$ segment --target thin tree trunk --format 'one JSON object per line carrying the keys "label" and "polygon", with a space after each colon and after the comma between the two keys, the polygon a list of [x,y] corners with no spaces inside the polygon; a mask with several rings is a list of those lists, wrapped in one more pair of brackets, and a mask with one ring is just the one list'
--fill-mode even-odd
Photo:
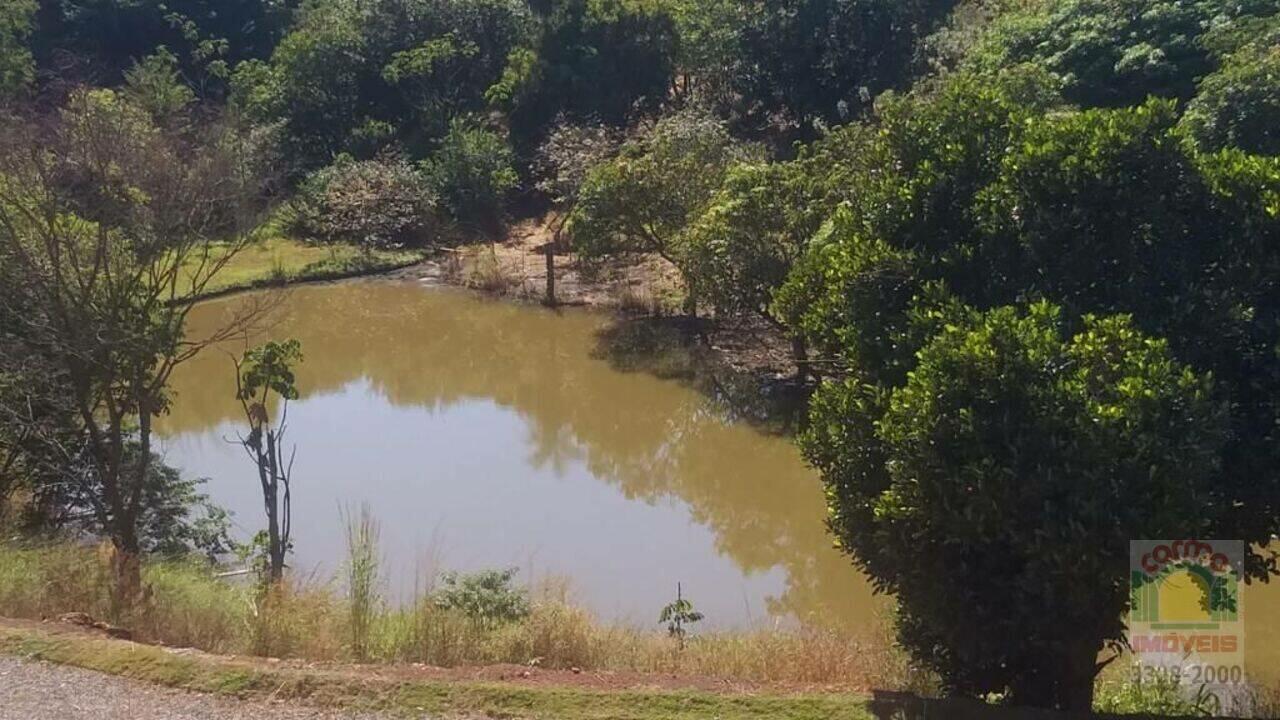
{"label": "thin tree trunk", "polygon": [[[115,529],[113,541],[116,551],[114,561],[115,581],[115,609],[118,614],[126,612],[132,608],[142,593],[141,568],[141,545],[138,533],[138,519],[149,474],[151,457],[151,437],[152,417],[150,400],[144,395],[137,400],[139,424],[137,456],[133,467],[128,469],[122,461],[117,461],[116,468],[114,525]],[[132,473],[132,484],[126,488],[123,481],[130,469]],[[120,456],[123,461],[123,439],[117,439],[121,447]]]}
{"label": "thin tree trunk", "polygon": [[270,578],[273,583],[283,580],[284,568],[284,544],[281,533],[279,513],[279,488],[280,468],[276,436],[274,431],[268,430],[266,434],[267,442],[266,456],[270,498],[268,502],[268,531],[270,570]]}
{"label": "thin tree trunk", "polygon": [[684,300],[683,309],[685,315],[692,318],[696,318],[698,313],[698,299],[695,291],[686,281],[686,295]]}
{"label": "thin tree trunk", "polygon": [[813,375],[813,371],[811,363],[809,362],[807,344],[803,336],[797,335],[791,336],[791,343],[793,358],[796,365],[796,380],[803,383],[810,379]]}

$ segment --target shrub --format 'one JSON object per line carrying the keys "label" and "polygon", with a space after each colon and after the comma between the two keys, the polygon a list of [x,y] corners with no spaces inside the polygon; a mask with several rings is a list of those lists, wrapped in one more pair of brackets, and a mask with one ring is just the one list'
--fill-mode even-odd
{"label": "shrub", "polygon": [[1095,693],[1094,710],[1101,713],[1124,714],[1150,714],[1162,716],[1182,716],[1186,717],[1207,716],[1212,714],[1204,701],[1204,687],[1195,698],[1187,698],[1184,694],[1185,690],[1175,678],[1157,674],[1150,680],[1122,678],[1109,678],[1099,682]]}
{"label": "shrub", "polygon": [[260,62],[238,69],[232,86],[235,99],[256,121],[283,124],[283,140],[290,155],[309,169],[320,167],[336,154],[374,151],[394,143],[406,146],[416,159],[447,132],[449,119],[467,113],[485,110],[485,91],[501,78],[510,53],[525,42],[531,14],[522,0],[347,0],[300,3],[290,30],[277,45],[269,63]]}
{"label": "shrub", "polygon": [[156,53],[136,62],[125,74],[125,96],[133,103],[149,112],[156,123],[162,126],[173,124],[195,100],[195,93],[182,79],[177,58],[162,46]]}
{"label": "shrub", "polygon": [[291,231],[304,237],[324,242],[343,242],[356,244],[366,248],[386,248],[401,245],[420,245],[432,239],[437,226],[434,213],[435,200],[426,182],[406,160],[393,156],[384,156],[374,160],[356,162],[343,156],[331,166],[314,174],[305,181],[294,204],[294,211],[289,223]]}
{"label": "shrub", "polygon": [[486,625],[495,625],[523,619],[530,614],[530,605],[527,592],[513,585],[516,569],[486,571],[470,574],[447,573],[442,576],[442,586],[434,595],[435,604],[441,609],[462,611],[467,617]]}
{"label": "shrub", "polygon": [[620,142],[620,132],[604,125],[575,125],[561,120],[550,132],[547,138],[539,147],[533,162],[533,169],[539,178],[536,186],[539,191],[546,194],[552,202],[559,206],[571,208],[591,169],[607,160],[617,149]]}
{"label": "shrub", "polygon": [[35,25],[37,3],[32,0],[11,0],[0,5],[0,96],[12,96],[26,88],[34,77],[35,68],[29,44],[29,40]]}
{"label": "shrub", "polygon": [[504,216],[505,199],[518,183],[518,176],[514,168],[514,155],[503,137],[493,131],[461,121],[454,121],[439,150],[428,160],[421,164],[431,186],[455,220],[488,227],[496,226]]}

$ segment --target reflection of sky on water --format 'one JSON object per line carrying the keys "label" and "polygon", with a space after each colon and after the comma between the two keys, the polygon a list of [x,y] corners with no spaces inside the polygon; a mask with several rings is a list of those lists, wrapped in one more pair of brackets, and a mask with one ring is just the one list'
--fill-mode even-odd
{"label": "reflection of sky on water", "polygon": [[[337,568],[344,553],[339,504],[369,502],[380,522],[392,589],[404,592],[435,569],[520,566],[524,578],[569,575],[576,600],[604,616],[650,625],[679,580],[712,625],[726,626],[764,620],[770,611],[867,628],[877,623],[878,602],[848,559],[834,550],[823,525],[824,501],[819,483],[789,441],[728,422],[701,397],[676,383],[619,372],[595,356],[602,317],[582,312],[553,312],[401,283],[356,282],[299,288],[285,296],[270,335],[300,339],[306,358],[297,375],[303,399],[291,405],[292,439],[297,445],[295,537],[298,569]],[[173,413],[160,421],[169,460],[191,475],[210,476],[210,494],[233,511],[245,537],[264,524],[258,483],[242,450],[225,442],[241,423],[227,352],[242,352],[243,344],[204,353],[177,373]],[[1247,672],[1280,687],[1280,581],[1244,590]],[[189,320],[193,334],[211,331],[237,302],[234,297],[201,305]]]}
{"label": "reflection of sky on water", "polygon": [[[687,507],[675,499],[628,500],[618,489],[595,478],[580,459],[534,467],[529,458],[529,430],[518,414],[487,401],[467,401],[436,410],[392,406],[363,379],[340,390],[294,403],[290,409],[290,437],[299,445],[294,484],[295,566],[328,575],[345,552],[339,505],[368,503],[381,524],[381,542],[393,595],[408,595],[431,567],[468,570],[519,566],[524,579],[557,576],[570,578],[575,599],[604,616],[639,623],[651,623],[661,606],[672,599],[678,580],[710,620],[725,626],[767,616],[763,598],[783,592],[785,573],[781,568],[747,574],[715,548],[715,533],[693,520]],[[207,489],[216,502],[234,512],[238,533],[245,538],[261,523],[261,492],[252,466],[239,447],[226,442],[237,430],[235,423],[223,423],[208,432],[179,434],[164,443],[168,461],[212,480]],[[412,459],[388,460],[408,449]]]}
{"label": "reflection of sky on water", "polygon": [[[779,616],[867,625],[876,607],[865,581],[832,546],[823,524],[824,501],[819,483],[791,442],[727,420],[714,404],[688,388],[644,374],[620,372],[599,356],[603,316],[494,302],[403,283],[361,282],[299,288],[284,296],[267,336],[300,340],[306,358],[297,375],[302,399],[291,406],[291,438],[299,447],[295,492],[296,563],[300,569],[339,567],[344,545],[338,506],[369,501],[380,523],[394,592],[405,592],[433,569],[519,566],[527,579],[567,575],[576,600],[606,617],[650,623],[680,581],[712,625],[740,625]],[[191,475],[212,477],[211,495],[234,511],[245,536],[263,524],[257,481],[242,451],[226,442],[241,422],[228,353],[243,352],[243,343],[203,353],[176,374],[173,412],[160,422],[170,460]],[[198,336],[215,330],[238,301],[234,298],[203,304],[190,317],[189,332]]]}

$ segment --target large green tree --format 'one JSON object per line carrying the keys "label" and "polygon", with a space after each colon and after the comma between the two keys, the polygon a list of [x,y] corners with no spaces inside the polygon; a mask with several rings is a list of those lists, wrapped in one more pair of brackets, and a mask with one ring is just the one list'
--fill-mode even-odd
{"label": "large green tree", "polygon": [[0,97],[8,97],[25,88],[34,77],[34,63],[29,44],[33,29],[33,24],[36,5],[34,0],[0,0]]}
{"label": "large green tree", "polygon": [[1224,55],[1218,70],[1202,79],[1198,85],[1196,97],[1190,102],[1183,120],[1193,137],[1207,149],[1214,150],[1226,147],[1237,147],[1252,153],[1272,155],[1280,154],[1280,67],[1280,13],[1270,17],[1237,24],[1210,37],[1210,45]]}
{"label": "large green tree", "polygon": [[1103,642],[1117,650],[1122,636],[1129,541],[1179,531],[1197,538],[1221,530],[1222,506],[1215,507],[1227,434],[1226,404],[1207,377],[1174,361],[1165,342],[1142,336],[1128,316],[1084,317],[1073,335],[1058,308],[1042,302],[1023,312],[1008,307],[958,316],[922,348],[906,383],[876,390],[855,381],[826,387],[815,404],[815,422],[804,441],[810,457],[824,469],[829,483],[833,530],[856,552],[879,589],[894,593],[900,605],[900,636],[905,645],[940,674],[951,689],[966,694],[1007,693],[1010,702],[1088,711]]}
{"label": "large green tree", "polygon": [[404,145],[417,157],[425,156],[448,130],[452,118],[486,108],[485,91],[500,79],[510,51],[526,39],[529,13],[519,0],[342,0],[307,5],[294,29],[280,42],[269,63],[253,62],[237,67],[232,97],[259,122],[282,122],[285,148],[307,168],[320,167],[344,151],[366,159],[394,141]]}
{"label": "large green tree", "polygon": [[745,126],[763,129],[779,126],[804,138],[814,138],[820,128],[846,123],[861,116],[876,95],[888,89],[905,86],[910,77],[918,41],[944,18],[954,3],[947,0],[752,0],[740,11],[732,83],[738,98],[737,112]]}
{"label": "large green tree", "polygon": [[688,110],[659,120],[622,145],[616,156],[590,170],[583,183],[567,225],[575,248],[588,258],[635,253],[654,253],[674,265],[685,277],[690,309],[695,309],[696,286],[689,274],[692,268],[686,237],[687,227],[708,208],[729,169],[739,162],[761,158],[758,148],[738,144],[720,121],[694,110]]}
{"label": "large green tree", "polygon": [[1054,111],[1045,84],[958,76],[936,94],[887,101],[876,130],[850,145],[849,173],[862,192],[840,206],[776,298],[777,306],[839,371],[817,391],[803,447],[829,488],[832,530],[881,589],[899,594],[899,638],[955,692],[967,695],[1007,692],[1014,703],[1087,710],[1100,651],[1122,642],[1128,539],[1187,536],[1241,538],[1252,549],[1245,566],[1250,578],[1267,578],[1276,562],[1265,550],[1280,517],[1275,428],[1280,417],[1280,336],[1276,242],[1280,237],[1280,161],[1231,151],[1201,155],[1178,128],[1174,104],[1156,101],[1124,110]]}
{"label": "large green tree", "polygon": [[[38,32],[32,40],[40,67],[113,86],[134,63],[165,45],[182,60],[184,72],[220,82],[226,78],[223,71],[241,60],[268,57],[289,23],[297,0],[39,0]],[[213,62],[213,75],[207,75]]]}
{"label": "large green tree", "polygon": [[502,80],[489,91],[490,100],[510,113],[514,138],[521,150],[532,150],[558,118],[574,122],[595,122],[622,127],[639,112],[656,110],[671,93],[678,45],[674,18],[661,3],[644,0],[557,0],[534,4],[539,11],[534,42],[512,53]]}
{"label": "large green tree", "polygon": [[17,329],[6,335],[46,362],[63,395],[61,404],[76,421],[78,443],[61,449],[66,460],[64,477],[91,514],[96,529],[114,544],[117,600],[129,604],[141,590],[139,561],[154,480],[153,421],[169,408],[168,381],[175,369],[209,345],[243,329],[247,316],[242,313],[206,338],[185,336],[185,318],[212,280],[243,246],[246,198],[251,182],[231,148],[239,147],[227,134],[177,135],[157,128],[147,114],[110,90],[75,90],[57,113],[28,122],[9,121],[0,132],[0,255],[5,263],[6,307],[23,311],[5,319]]}

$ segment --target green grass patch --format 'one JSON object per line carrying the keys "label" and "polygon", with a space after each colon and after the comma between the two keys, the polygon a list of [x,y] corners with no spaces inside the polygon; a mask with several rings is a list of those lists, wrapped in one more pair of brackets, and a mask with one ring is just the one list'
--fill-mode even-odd
{"label": "green grass patch", "polygon": [[281,236],[276,236],[257,241],[237,253],[217,275],[207,288],[209,294],[313,280],[333,279],[392,270],[419,262],[427,255],[423,250],[363,250],[355,246],[338,244],[316,245]]}
{"label": "green grass patch", "polygon": [[409,714],[432,713],[445,716],[578,720],[707,720],[714,718],[769,718],[779,720],[871,720],[864,697],[844,694],[784,695],[724,695],[700,692],[624,691],[613,692],[565,687],[527,687],[489,683],[395,680],[375,675],[364,676],[335,670],[278,668],[247,664],[213,656],[176,654],[165,649],[31,627],[0,627],[0,653],[64,664],[181,689],[252,699],[271,697],[337,707]]}
{"label": "green grass patch", "polygon": [[[336,243],[327,244],[311,243],[291,237],[282,230],[279,217],[273,217],[254,232],[254,240],[236,254],[208,285],[205,294],[210,295],[304,281],[334,279],[387,271],[411,265],[424,259],[429,252],[423,249],[365,250],[355,245]],[[225,252],[229,245],[215,246],[214,252]]]}

